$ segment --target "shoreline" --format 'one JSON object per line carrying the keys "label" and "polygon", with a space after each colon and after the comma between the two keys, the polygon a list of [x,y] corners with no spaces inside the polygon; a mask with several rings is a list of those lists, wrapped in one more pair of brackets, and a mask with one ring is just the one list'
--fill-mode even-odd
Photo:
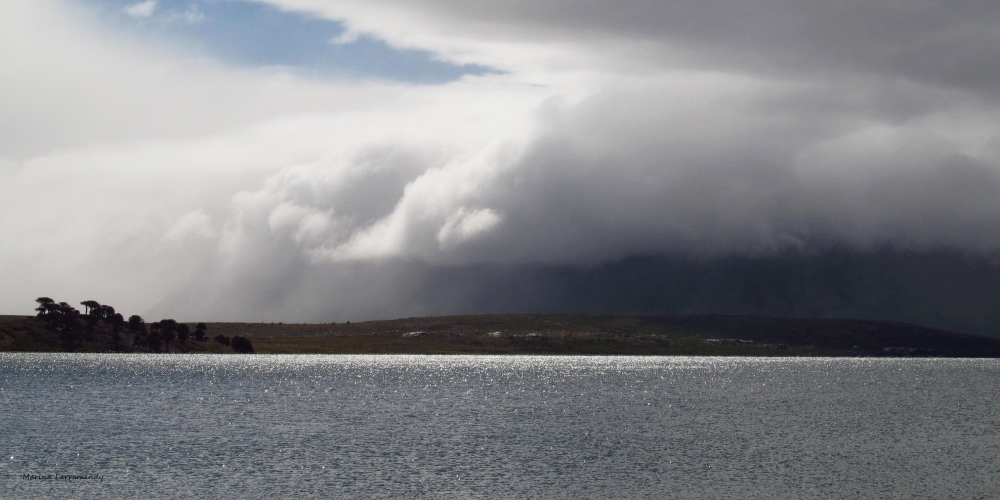
{"label": "shoreline", "polygon": [[[1000,358],[1000,339],[951,332],[909,324],[874,320],[780,318],[745,316],[627,316],[559,314],[514,314],[423,317],[348,323],[207,323],[209,340],[171,344],[169,353],[214,354],[234,353],[230,347],[210,339],[214,336],[242,336],[251,341],[256,354],[422,354],[565,355],[855,357]],[[41,322],[30,316],[0,316],[0,351],[21,352],[63,352],[53,334],[43,328]],[[99,338],[72,352],[145,352],[130,345],[125,350],[113,351]]]}

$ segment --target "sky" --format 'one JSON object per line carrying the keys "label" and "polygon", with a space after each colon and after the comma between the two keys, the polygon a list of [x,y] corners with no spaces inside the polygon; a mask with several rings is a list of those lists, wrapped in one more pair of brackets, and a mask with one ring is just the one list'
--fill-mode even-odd
{"label": "sky", "polygon": [[[467,2],[454,0],[6,0],[0,9],[0,313],[29,314],[38,295],[76,303],[90,298],[127,312],[186,320],[343,321],[451,312],[449,305],[421,300],[439,270],[548,266],[593,267],[635,256],[666,255],[697,259],[770,256],[837,249],[850,251],[953,252],[996,257],[1000,244],[1000,3],[984,1],[837,0],[832,2],[677,0]],[[491,279],[478,272],[470,287],[489,287]]]}

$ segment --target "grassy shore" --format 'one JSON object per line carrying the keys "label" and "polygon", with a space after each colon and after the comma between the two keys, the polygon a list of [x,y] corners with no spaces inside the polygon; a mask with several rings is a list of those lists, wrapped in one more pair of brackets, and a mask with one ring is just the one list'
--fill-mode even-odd
{"label": "grassy shore", "polygon": [[[208,337],[241,335],[251,340],[257,354],[344,354],[351,353],[412,354],[594,354],[779,356],[883,356],[1000,357],[1000,339],[953,333],[914,325],[882,321],[719,316],[673,316],[651,317],[575,315],[479,315],[412,318],[344,324],[208,323]],[[56,337],[31,316],[0,316],[0,351],[62,351]],[[230,353],[233,349],[214,341],[196,342],[172,343],[171,352],[202,353]],[[95,338],[77,349],[86,352],[110,351],[106,339]]]}

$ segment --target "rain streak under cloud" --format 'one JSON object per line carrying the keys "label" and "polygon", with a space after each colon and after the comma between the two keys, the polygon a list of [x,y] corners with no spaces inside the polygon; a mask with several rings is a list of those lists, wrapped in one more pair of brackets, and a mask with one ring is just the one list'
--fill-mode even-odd
{"label": "rain streak under cloud", "polygon": [[439,273],[478,268],[464,290],[489,287],[504,268],[520,276],[539,266],[592,268],[636,256],[669,256],[702,260],[843,251],[953,252],[988,257],[1000,251],[1000,68],[1000,5],[993,2],[786,1],[467,2],[440,0],[273,0],[257,2],[120,2],[13,0],[0,6],[0,182],[5,187],[0,208],[3,313],[27,313],[37,295],[100,300],[125,310],[185,318],[316,321],[462,312],[455,295],[426,296]]}

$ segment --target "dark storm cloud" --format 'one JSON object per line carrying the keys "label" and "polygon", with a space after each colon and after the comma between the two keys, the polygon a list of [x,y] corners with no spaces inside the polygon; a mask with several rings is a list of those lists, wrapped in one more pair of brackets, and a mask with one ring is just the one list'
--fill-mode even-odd
{"label": "dark storm cloud", "polygon": [[[823,73],[827,76],[860,73],[906,78],[925,83],[987,92],[997,88],[1000,72],[995,62],[1000,54],[1000,7],[995,2],[974,0],[950,2],[938,1],[847,0],[828,2],[803,2],[792,0],[708,1],[627,1],[617,2],[554,0],[544,1],[470,2],[446,0],[421,0],[415,1],[377,0],[365,3],[380,14],[398,14],[431,25],[426,29],[458,38],[469,37],[499,41],[540,43],[558,41],[603,45],[646,43],[636,50],[654,58],[667,55],[693,64],[751,71]],[[270,0],[274,4],[342,17],[377,30],[377,23],[367,21],[366,12],[349,1],[331,5],[315,0]],[[403,31],[420,33],[420,28],[407,26]],[[419,42],[420,36],[399,39]]]}
{"label": "dark storm cloud", "polygon": [[431,0],[411,3],[435,10],[457,22],[494,24],[509,28],[509,32],[537,39],[560,37],[646,40],[683,47],[690,61],[751,70],[757,68],[784,72],[823,71],[835,74],[857,72],[904,77],[924,82],[982,90],[996,89],[1000,72],[995,62],[1000,54],[1000,5],[989,1],[934,1],[916,2],[852,0],[825,2],[804,2],[793,0],[754,0],[742,2],[719,1],[550,1],[471,2]]}
{"label": "dark storm cloud", "polygon": [[[797,106],[793,103],[779,112],[783,91],[770,89],[716,93],[710,104],[676,104],[679,90],[668,85],[613,90],[568,112],[531,146],[505,185],[507,223],[504,236],[514,255],[536,243],[547,248],[532,258],[600,260],[635,253],[681,252],[714,255],[729,253],[757,254],[815,245],[846,244],[863,251],[890,243],[920,250],[945,247],[994,252],[1000,239],[1000,177],[995,149],[984,154],[968,154],[945,127],[883,116],[877,108],[848,113],[787,112]],[[819,84],[813,91],[824,94],[831,106],[849,108],[861,89],[834,89]]]}

